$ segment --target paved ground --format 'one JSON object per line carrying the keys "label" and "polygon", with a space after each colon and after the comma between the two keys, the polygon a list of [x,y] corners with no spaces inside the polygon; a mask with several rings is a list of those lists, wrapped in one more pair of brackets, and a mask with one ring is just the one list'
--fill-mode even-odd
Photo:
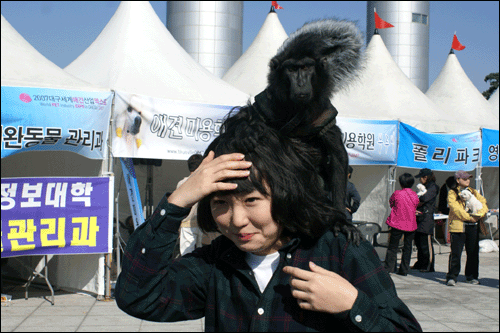
{"label": "paved ground", "polygon": [[[499,253],[480,253],[480,285],[470,285],[465,283],[465,278],[461,275],[455,288],[444,285],[450,247],[442,246],[442,254],[436,254],[436,273],[422,273],[413,271],[407,276],[391,275],[396,285],[399,296],[406,303],[420,323],[424,331],[451,331],[462,332],[466,331],[483,332],[490,331],[499,332]],[[85,331],[108,331],[151,332],[155,331],[172,332],[202,332],[204,326],[203,319],[176,323],[155,323],[137,319],[129,316],[118,309],[115,302],[98,301],[89,295],[57,292],[54,307],[42,297],[49,292],[30,286],[30,298],[25,301],[23,288],[17,287],[8,292],[14,297],[10,304],[1,303],[1,331],[29,332],[58,331],[80,332]],[[462,261],[462,274],[465,266],[465,252]],[[437,253],[439,248],[435,246]]]}

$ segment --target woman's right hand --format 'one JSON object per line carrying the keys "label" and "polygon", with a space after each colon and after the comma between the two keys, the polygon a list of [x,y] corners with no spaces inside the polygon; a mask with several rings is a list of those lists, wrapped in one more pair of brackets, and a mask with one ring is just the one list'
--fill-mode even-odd
{"label": "woman's right hand", "polygon": [[184,183],[169,196],[167,201],[178,206],[188,208],[192,206],[206,196],[214,192],[225,190],[233,190],[238,186],[233,183],[226,183],[221,181],[231,178],[240,178],[248,177],[251,172],[247,169],[251,167],[252,163],[248,161],[244,161],[244,154],[236,153],[222,155],[214,159],[214,152],[211,150],[207,156],[200,165]]}

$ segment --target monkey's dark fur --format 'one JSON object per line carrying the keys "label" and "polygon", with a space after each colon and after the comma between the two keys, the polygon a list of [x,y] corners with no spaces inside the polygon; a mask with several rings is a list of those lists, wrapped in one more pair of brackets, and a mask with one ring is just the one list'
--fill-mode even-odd
{"label": "monkey's dark fur", "polygon": [[282,134],[309,146],[310,162],[321,176],[324,182],[325,196],[329,196],[337,213],[332,225],[335,232],[343,231],[355,244],[360,242],[360,232],[345,220],[345,195],[347,179],[348,156],[342,141],[342,136],[335,119],[338,112],[330,102],[333,93],[345,88],[356,75],[361,66],[362,58],[362,37],[354,23],[327,19],[306,24],[287,39],[270,62],[270,69],[267,88],[255,97],[255,102],[240,109],[238,113],[230,116],[222,126],[222,131],[231,131],[231,127],[237,128],[238,121],[262,122]]}

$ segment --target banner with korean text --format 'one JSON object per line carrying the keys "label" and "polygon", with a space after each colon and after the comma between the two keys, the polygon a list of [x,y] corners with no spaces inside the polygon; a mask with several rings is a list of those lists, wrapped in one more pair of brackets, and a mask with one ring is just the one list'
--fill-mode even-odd
{"label": "banner with korean text", "polygon": [[119,158],[121,165],[128,194],[130,209],[132,216],[134,224],[134,228],[137,228],[145,221],[140,196],[140,191],[138,186],[137,179],[133,162],[132,158]]}
{"label": "banner with korean text", "polygon": [[1,178],[1,258],[26,255],[112,253],[112,225],[113,207],[112,203],[113,185],[113,177],[91,177],[87,178]]}
{"label": "banner with korean text", "polygon": [[1,129],[2,135],[1,158],[20,152],[33,151],[51,151],[58,150],[71,151],[92,159],[102,159],[106,156],[108,131],[112,104],[113,92],[96,92],[41,88],[9,87],[1,86]]}
{"label": "banner with korean text", "polygon": [[495,130],[482,128],[482,143],[483,141],[482,150],[482,167],[499,167],[499,130]]}
{"label": "banner with korean text", "polygon": [[398,120],[368,120],[337,117],[337,124],[341,129],[343,141],[349,156],[349,165],[395,165],[397,160],[398,124]]}
{"label": "banner with korean text", "polygon": [[220,127],[224,118],[233,107],[229,106],[205,104],[156,98],[122,92],[117,91],[115,100],[112,144],[114,157],[147,158],[181,160],[186,160],[193,154],[202,153],[219,133]]}
{"label": "banner with korean text", "polygon": [[463,134],[434,134],[426,133],[404,123],[400,123],[398,161],[397,165],[402,167],[417,168],[427,168],[438,171],[454,171],[461,170],[470,171],[476,168],[481,159],[481,147],[482,143],[480,131]]}

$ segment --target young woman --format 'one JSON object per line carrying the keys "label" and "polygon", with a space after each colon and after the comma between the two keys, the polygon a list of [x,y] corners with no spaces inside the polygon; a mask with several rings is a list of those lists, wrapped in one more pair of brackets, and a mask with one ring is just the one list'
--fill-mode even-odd
{"label": "young woman", "polygon": [[[337,236],[330,229],[331,221],[336,215],[344,217],[344,212],[334,212],[331,203],[326,200],[317,173],[312,172],[308,152],[301,149],[300,143],[292,142],[271,129],[251,126],[243,121],[235,132],[221,134],[210,146],[206,158],[189,179],[166,199],[162,200],[152,216],[133,233],[126,249],[122,270],[117,282],[115,295],[118,306],[130,315],[143,319],[163,322],[195,319],[205,317],[205,331],[323,331],[338,327],[363,331],[422,330],[407,307],[398,297],[393,283],[370,244],[365,241],[355,247],[341,232]],[[205,231],[218,230],[223,234],[208,246],[197,249],[192,253],[172,261],[171,256],[180,222],[192,205],[199,201],[198,224]]]}
{"label": "young woman", "polygon": [[400,267],[397,273],[400,275],[406,276],[409,270],[409,266],[411,258],[412,248],[412,244],[417,227],[416,218],[416,209],[419,202],[419,198],[415,192],[411,188],[414,183],[414,177],[408,173],[404,173],[398,179],[402,190],[396,190],[391,196],[390,200],[391,213],[387,219],[386,223],[391,227],[390,232],[389,244],[385,261],[385,267],[389,273],[394,273],[397,259],[397,252],[400,239],[404,234],[404,244]]}
{"label": "young woman", "polygon": [[[464,245],[467,253],[467,258],[465,270],[466,282],[473,284],[479,284],[478,276],[479,272],[479,230],[478,221],[487,213],[488,209],[486,199],[476,190],[470,187],[470,178],[473,176],[464,171],[459,171],[455,173],[456,187],[449,190],[448,195],[448,203],[450,210],[448,219],[451,242],[451,251],[449,259],[449,270],[446,277],[448,286],[455,286],[461,269],[461,258]],[[459,192],[467,188],[483,205],[482,209],[475,215],[469,214],[465,209],[465,202],[459,197]]]}

